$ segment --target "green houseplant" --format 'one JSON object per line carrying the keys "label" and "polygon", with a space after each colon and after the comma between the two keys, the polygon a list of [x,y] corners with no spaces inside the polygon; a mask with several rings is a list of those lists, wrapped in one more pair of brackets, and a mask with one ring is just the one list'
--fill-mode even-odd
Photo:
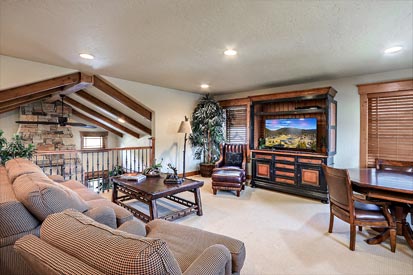
{"label": "green houseplant", "polygon": [[13,135],[13,136],[10,142],[7,142],[7,138],[3,137],[4,131],[0,129],[0,164],[3,165],[9,160],[11,159],[20,157],[21,158],[26,158],[30,159],[33,155],[35,152],[35,146],[32,144],[27,145],[29,146],[25,146],[22,139],[20,135],[17,134]]}
{"label": "green houseplant", "polygon": [[192,133],[189,137],[190,142],[195,149],[194,156],[195,159],[202,160],[200,167],[201,175],[205,177],[211,176],[212,171],[214,164],[219,158],[220,151],[219,148],[220,143],[224,140],[223,126],[225,117],[224,116],[224,111],[217,101],[211,96],[207,94],[200,99],[193,112],[191,121],[192,129]]}

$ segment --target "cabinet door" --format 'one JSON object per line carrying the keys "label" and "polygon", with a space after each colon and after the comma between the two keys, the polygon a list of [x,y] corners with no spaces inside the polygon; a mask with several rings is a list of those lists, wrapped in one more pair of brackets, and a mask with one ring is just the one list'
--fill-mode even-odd
{"label": "cabinet door", "polygon": [[254,174],[255,178],[259,178],[269,180],[271,179],[271,162],[269,161],[263,161],[258,160],[254,161]]}
{"label": "cabinet door", "polygon": [[298,183],[301,187],[305,188],[316,189],[323,189],[324,187],[321,167],[316,165],[309,165],[302,164],[298,165],[298,167],[299,171],[298,172]]}

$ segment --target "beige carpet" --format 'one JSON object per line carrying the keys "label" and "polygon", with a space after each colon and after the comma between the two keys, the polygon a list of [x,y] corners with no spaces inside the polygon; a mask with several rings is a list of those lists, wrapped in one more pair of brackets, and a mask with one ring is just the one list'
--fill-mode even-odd
{"label": "beige carpet", "polygon": [[[336,218],[332,235],[327,233],[329,218],[329,206],[316,201],[263,189],[246,187],[239,198],[229,191],[219,191],[215,197],[212,193],[210,178],[194,177],[205,182],[201,192],[202,202],[204,215],[200,217],[196,215],[191,215],[175,221],[179,223],[230,236],[245,241],[247,256],[245,264],[242,270],[242,274],[413,274],[413,252],[402,237],[398,237],[396,253],[391,253],[388,241],[380,245],[368,245],[363,240],[375,233],[367,229],[357,233],[356,251],[352,252],[348,249],[349,239],[349,225]],[[191,193],[187,192],[184,197],[192,197]]]}

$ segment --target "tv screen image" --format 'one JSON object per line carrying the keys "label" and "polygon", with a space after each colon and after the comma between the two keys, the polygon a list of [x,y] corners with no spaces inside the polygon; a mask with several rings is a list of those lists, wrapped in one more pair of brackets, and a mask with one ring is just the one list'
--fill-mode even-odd
{"label": "tv screen image", "polygon": [[265,146],[271,148],[278,148],[307,150],[316,151],[317,145],[317,118],[301,118],[299,119],[265,119],[265,126],[264,134],[265,142]]}

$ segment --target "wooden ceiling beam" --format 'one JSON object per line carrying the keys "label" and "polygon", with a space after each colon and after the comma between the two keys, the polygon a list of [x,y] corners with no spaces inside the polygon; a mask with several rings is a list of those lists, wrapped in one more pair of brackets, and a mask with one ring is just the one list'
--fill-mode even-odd
{"label": "wooden ceiling beam", "polygon": [[5,113],[16,109],[19,107],[9,106],[11,107],[0,108],[0,114]]}
{"label": "wooden ceiling beam", "polygon": [[133,136],[137,138],[141,138],[139,134],[129,129],[110,119],[95,111],[84,105],[69,97],[67,97],[66,99],[65,97],[65,102],[71,105],[71,106],[81,110],[87,113],[93,117],[105,122],[114,127]]}
{"label": "wooden ceiling beam", "polygon": [[120,137],[123,137],[123,134],[120,132],[90,117],[74,109],[72,109],[72,114],[82,119],[100,127],[107,130]]}
{"label": "wooden ceiling beam", "polygon": [[93,84],[93,76],[91,76],[81,73],[79,83],[74,84],[66,86],[62,91],[60,94],[65,95],[69,95],[69,94],[77,92]]}
{"label": "wooden ceiling beam", "polygon": [[35,94],[33,94],[17,98],[12,99],[1,103],[1,106],[2,108],[15,105],[20,105],[27,104],[32,102],[37,101],[55,93],[61,91],[61,88],[53,88],[55,89],[48,90]]}
{"label": "wooden ceiling beam", "polygon": [[11,100],[13,99],[36,94],[44,91],[49,90],[60,87],[79,83],[82,79],[82,73],[78,72],[71,74],[57,77],[17,87],[13,88],[5,89],[0,91],[0,103]]}
{"label": "wooden ceiling beam", "polygon": [[94,81],[93,85],[98,89],[128,107],[134,111],[138,113],[147,119],[151,121],[152,119],[152,112],[145,107],[135,101],[134,100],[133,98],[129,97],[122,92],[117,88],[112,85],[99,76],[95,75],[94,77]]}
{"label": "wooden ceiling beam", "polygon": [[80,91],[76,93],[76,95],[81,97],[89,102],[119,118],[123,119],[124,121],[141,130],[151,135],[152,132],[151,129],[142,124],[121,112],[109,105],[95,97],[83,90]]}

